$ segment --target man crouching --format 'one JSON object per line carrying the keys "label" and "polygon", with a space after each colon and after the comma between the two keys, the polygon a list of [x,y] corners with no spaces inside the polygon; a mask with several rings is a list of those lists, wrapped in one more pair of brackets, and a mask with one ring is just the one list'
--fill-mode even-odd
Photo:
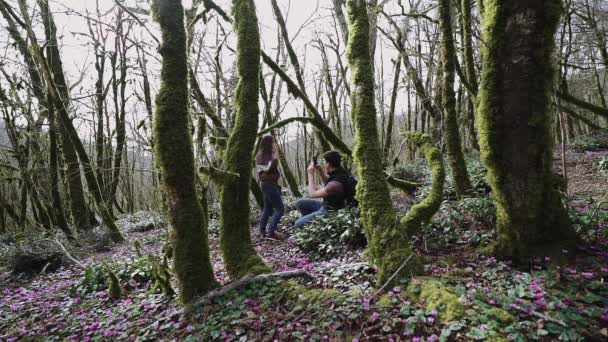
{"label": "man crouching", "polygon": [[[296,201],[296,207],[302,215],[295,223],[295,228],[300,228],[311,223],[317,217],[323,216],[327,214],[328,210],[336,210],[344,208],[346,204],[346,186],[348,186],[349,174],[341,165],[341,155],[335,151],[328,151],[323,154],[324,161],[323,166],[317,164],[315,159],[311,162],[307,169],[308,179],[308,193],[310,198],[304,198]],[[324,187],[317,189],[315,174],[316,171],[324,183]]]}

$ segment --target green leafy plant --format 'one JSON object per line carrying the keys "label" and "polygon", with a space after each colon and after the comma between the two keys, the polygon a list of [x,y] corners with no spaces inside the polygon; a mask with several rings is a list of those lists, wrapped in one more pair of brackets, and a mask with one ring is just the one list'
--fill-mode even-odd
{"label": "green leafy plant", "polygon": [[347,208],[336,211],[333,211],[322,217],[317,218],[313,223],[297,231],[295,235],[295,240],[300,249],[321,258],[335,256],[350,248],[351,249],[366,246],[366,239],[363,231],[363,227],[360,221],[358,208]]}
{"label": "green leafy plant", "polygon": [[[118,278],[120,284],[129,286],[145,284],[152,280],[152,270],[147,256],[141,257],[132,257],[122,262],[115,263],[108,266]],[[72,293],[83,297],[91,293],[107,289],[108,287],[108,278],[109,274],[107,268],[103,265],[96,265],[87,268],[79,282],[73,285],[70,289]]]}

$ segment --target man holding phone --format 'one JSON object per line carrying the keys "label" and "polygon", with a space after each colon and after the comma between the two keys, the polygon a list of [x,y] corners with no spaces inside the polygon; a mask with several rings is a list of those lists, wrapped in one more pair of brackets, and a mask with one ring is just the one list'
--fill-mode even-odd
{"label": "man holding phone", "polygon": [[[345,188],[349,175],[343,168],[341,164],[341,155],[335,151],[328,151],[323,154],[323,166],[318,164],[315,156],[307,168],[308,180],[308,193],[310,198],[300,199],[296,201],[296,207],[303,216],[295,222],[296,228],[300,228],[311,223],[317,217],[324,216],[328,210],[337,210],[345,207]],[[315,173],[318,173],[325,186],[318,188],[316,182]]]}

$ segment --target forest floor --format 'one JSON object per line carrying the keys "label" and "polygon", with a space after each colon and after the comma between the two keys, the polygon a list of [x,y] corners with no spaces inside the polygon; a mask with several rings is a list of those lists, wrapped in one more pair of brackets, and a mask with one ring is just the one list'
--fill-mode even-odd
{"label": "forest floor", "polygon": [[[414,241],[416,251],[425,261],[424,274],[413,279],[407,287],[394,288],[383,294],[375,294],[375,270],[363,259],[362,250],[339,249],[338,253],[319,254],[312,251],[304,252],[298,246],[292,224],[297,215],[293,210],[286,214],[280,232],[289,238],[281,242],[259,239],[256,224],[252,221],[252,235],[259,254],[275,270],[303,269],[313,275],[313,279],[284,282],[272,281],[256,283],[242,290],[231,292],[187,314],[182,313],[177,301],[159,294],[147,294],[150,287],[149,266],[146,257],[135,257],[134,242],[140,241],[144,255],[160,255],[167,235],[166,227],[155,213],[140,213],[122,218],[119,222],[128,241],[103,252],[74,252],[74,256],[89,268],[86,272],[69,264],[30,278],[20,277],[4,272],[0,277],[0,341],[31,340],[71,340],[75,341],[126,340],[317,341],[372,341],[559,340],[569,341],[588,340],[606,341],[608,333],[608,208],[597,204],[608,191],[607,175],[601,169],[601,158],[608,157],[608,151],[578,152],[570,149],[566,152],[569,175],[569,201],[575,225],[583,236],[576,251],[564,251],[562,258],[539,256],[527,265],[515,267],[507,260],[497,260],[479,253],[477,249],[492,240],[492,205],[487,196],[460,201],[446,201],[436,217]],[[210,231],[211,253],[217,279],[222,283],[228,282],[219,251],[216,217],[212,216]],[[123,284],[123,296],[115,301],[108,296],[104,263],[111,266]],[[555,163],[558,170],[561,163],[557,152]],[[405,202],[398,194],[395,200]]]}

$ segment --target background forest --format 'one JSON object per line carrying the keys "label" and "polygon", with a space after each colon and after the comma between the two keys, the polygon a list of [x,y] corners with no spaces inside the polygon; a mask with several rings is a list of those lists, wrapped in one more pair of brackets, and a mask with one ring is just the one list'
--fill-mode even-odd
{"label": "background forest", "polygon": [[[608,338],[608,75],[608,0],[207,0],[0,0],[0,340],[145,340],[304,341],[601,340]],[[335,211],[302,229],[294,229],[296,198],[307,197],[307,165],[328,149],[341,152],[347,168],[357,177],[357,207]],[[271,134],[279,144],[282,194],[287,209],[278,231],[288,239],[277,241],[260,238],[257,229],[264,197],[255,175],[253,157],[264,134]]]}

